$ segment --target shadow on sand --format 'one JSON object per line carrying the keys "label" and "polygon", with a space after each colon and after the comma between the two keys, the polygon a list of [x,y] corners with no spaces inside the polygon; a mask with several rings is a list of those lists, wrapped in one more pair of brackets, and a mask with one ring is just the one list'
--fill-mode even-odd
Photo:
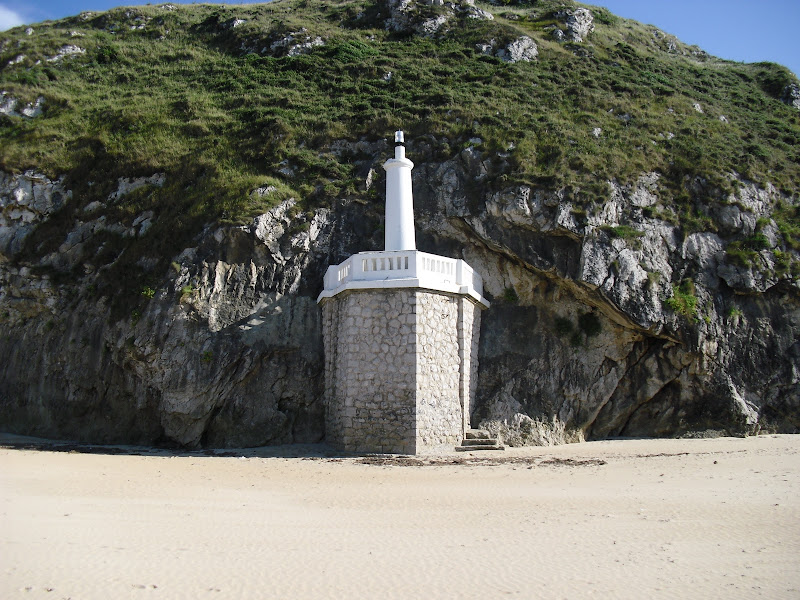
{"label": "shadow on sand", "polygon": [[291,444],[250,448],[192,449],[173,447],[142,446],[118,444],[95,444],[71,441],[61,441],[4,433],[0,433],[0,448],[7,449],[56,452],[107,455],[154,456],[211,457],[280,458],[356,458],[362,455],[340,451],[325,443],[303,444]]}
{"label": "shadow on sand", "polygon": [[351,453],[340,451],[324,443],[306,444],[294,444],[251,448],[199,449],[168,448],[143,446],[90,444],[71,441],[57,441],[12,434],[0,433],[0,449],[5,449],[88,454],[169,457],[211,457],[318,460],[390,467],[394,466],[411,467],[461,465],[479,466],[516,465],[526,465],[530,467],[572,467],[601,466],[606,464],[605,460],[593,458],[584,459],[538,456],[479,456],[451,453],[411,456],[407,455]]}

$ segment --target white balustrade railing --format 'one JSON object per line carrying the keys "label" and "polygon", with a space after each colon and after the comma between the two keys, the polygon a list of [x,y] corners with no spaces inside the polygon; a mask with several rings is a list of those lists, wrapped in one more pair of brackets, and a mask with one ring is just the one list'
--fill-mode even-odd
{"label": "white balustrade railing", "polygon": [[482,278],[465,261],[426,253],[414,250],[386,251],[362,252],[352,256],[339,265],[333,265],[329,267],[324,279],[325,291],[331,291],[346,285],[351,282],[374,282],[411,279],[416,280],[415,285],[437,289],[442,288],[465,287],[479,296],[483,294]]}

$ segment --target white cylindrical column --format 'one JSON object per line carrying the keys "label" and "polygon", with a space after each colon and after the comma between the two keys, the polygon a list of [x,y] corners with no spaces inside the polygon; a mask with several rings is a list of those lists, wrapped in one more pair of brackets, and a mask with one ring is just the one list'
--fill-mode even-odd
{"label": "white cylindrical column", "polygon": [[387,173],[386,182],[385,246],[385,251],[408,250],[416,250],[413,208],[413,198],[411,172],[414,163],[405,157],[405,148],[402,130],[395,133],[396,146],[394,159],[387,160],[383,166]]}

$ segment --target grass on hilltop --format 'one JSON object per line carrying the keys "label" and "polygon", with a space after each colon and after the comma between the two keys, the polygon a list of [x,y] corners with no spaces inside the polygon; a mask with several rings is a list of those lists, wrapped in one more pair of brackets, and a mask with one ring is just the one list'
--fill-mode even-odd
{"label": "grass on hilltop", "polygon": [[[714,223],[697,209],[698,202],[723,202],[730,185],[725,174],[735,172],[752,181],[772,184],[796,199],[800,182],[800,113],[779,101],[780,92],[793,78],[786,68],[770,63],[748,64],[720,61],[677,42],[677,53],[670,53],[663,33],[594,8],[596,30],[583,45],[554,42],[548,28],[558,24],[553,11],[570,2],[506,2],[509,6],[483,5],[497,16],[492,22],[463,19],[455,32],[436,39],[387,32],[374,1],[277,0],[260,6],[166,5],[119,9],[35,25],[33,36],[19,28],[0,34],[0,66],[24,54],[20,63],[0,68],[0,89],[25,102],[45,97],[44,115],[34,119],[0,116],[0,169],[10,173],[33,169],[55,176],[66,174],[76,197],[71,211],[114,192],[117,178],[168,173],[164,188],[148,188],[113,208],[115,218],[132,220],[141,210],[154,210],[159,218],[147,239],[131,242],[130,258],[157,250],[166,261],[208,222],[243,223],[283,199],[294,195],[307,210],[341,197],[361,195],[354,164],[365,157],[332,154],[333,139],[382,139],[401,126],[412,140],[427,136],[434,161],[451,158],[475,137],[496,167],[482,186],[500,189],[517,183],[566,189],[570,200],[589,212],[608,198],[607,179],[629,182],[645,171],[659,171],[674,197],[661,210],[692,230],[713,230]],[[479,53],[476,43],[513,41],[522,34],[533,37],[541,49],[537,62],[510,64]],[[262,48],[301,28],[326,43],[301,56],[284,56]],[[720,190],[717,198],[694,199],[685,184],[698,175]],[[787,208],[782,231],[790,245],[800,241],[795,213]],[[68,225],[53,223],[33,237],[31,252],[42,253],[44,240]],[[55,62],[46,61],[66,44],[77,44],[87,52]],[[273,184],[277,193],[262,197],[250,193],[263,184]],[[150,239],[168,238],[154,248]]]}

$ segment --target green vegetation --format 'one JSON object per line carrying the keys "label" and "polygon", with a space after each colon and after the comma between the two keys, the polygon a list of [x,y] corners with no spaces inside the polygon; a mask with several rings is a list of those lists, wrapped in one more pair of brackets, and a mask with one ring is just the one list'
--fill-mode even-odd
{"label": "green vegetation", "polygon": [[647,271],[647,280],[644,285],[648,288],[651,288],[657,284],[661,277],[661,273],[654,271]]}
{"label": "green vegetation", "polygon": [[503,299],[505,302],[515,304],[519,302],[519,297],[516,291],[513,287],[508,287],[504,289]]}
{"label": "green vegetation", "polygon": [[554,328],[558,336],[561,337],[571,334],[573,331],[573,324],[569,319],[561,317],[556,317],[554,321]]}
{"label": "green vegetation", "polygon": [[738,307],[734,306],[730,306],[728,310],[726,312],[726,316],[731,319],[740,317],[744,314],[743,313]]}
{"label": "green vegetation", "polygon": [[602,330],[602,326],[599,317],[593,312],[582,313],[578,318],[578,328],[588,337],[586,338],[597,336]]}
{"label": "green vegetation", "polygon": [[800,250],[800,205],[788,206],[780,203],[773,211],[773,218],[787,246],[794,250]]}
{"label": "green vegetation", "polygon": [[752,267],[758,258],[758,251],[769,249],[769,243],[765,235],[758,233],[743,240],[731,242],[726,249],[727,256],[733,263],[746,268]]}
{"label": "green vegetation", "polygon": [[695,289],[694,282],[690,279],[685,279],[678,285],[673,285],[673,296],[667,299],[665,303],[673,311],[686,317],[690,320],[696,320],[697,316],[697,303],[698,299],[695,295]]}
{"label": "green vegetation", "polygon": [[620,225],[618,226],[603,226],[602,229],[606,231],[612,237],[630,240],[645,236],[644,232],[639,231],[632,227],[627,225]]}
{"label": "green vegetation", "polygon": [[[672,55],[655,46],[651,30],[595,8],[596,30],[585,50],[588,56],[578,56],[540,34],[565,2],[511,3],[515,11],[490,22],[465,19],[452,34],[440,39],[388,34],[372,2],[276,1],[268,4],[240,6],[203,5],[122,9],[38,25],[35,36],[25,36],[20,27],[7,33],[0,65],[24,54],[23,62],[2,69],[2,88],[24,101],[45,96],[45,118],[37,120],[4,119],[0,167],[13,171],[35,166],[56,174],[105,168],[111,176],[165,171],[188,182],[200,175],[212,201],[208,207],[197,197],[190,205],[208,217],[242,219],[263,206],[248,206],[249,192],[269,177],[282,181],[278,166],[286,159],[299,172],[284,191],[323,202],[349,189],[353,176],[348,162],[328,153],[331,139],[383,138],[402,125],[412,137],[429,133],[447,139],[452,150],[471,137],[480,137],[489,149],[505,149],[512,143],[516,178],[585,187],[612,177],[623,178],[654,169],[670,174],[680,186],[683,175],[723,173],[748,165],[752,176],[763,179],[777,169],[789,185],[797,185],[799,129],[796,114],[777,100],[780,85],[792,79],[787,70],[771,64],[746,65]],[[511,40],[522,34],[533,35],[542,48],[538,62],[510,64],[480,55],[474,45],[489,39]],[[263,49],[302,27],[327,42],[303,56],[285,56]],[[52,63],[46,61],[64,44],[80,44],[87,52]],[[703,115],[691,108],[694,101],[707,107]],[[602,127],[603,138],[591,137],[592,127]],[[187,163],[195,166],[191,173],[178,172]],[[503,18],[521,12],[525,19]],[[330,182],[329,192],[315,188]]]}
{"label": "green vegetation", "polygon": [[[97,237],[96,266],[113,263],[96,293],[113,296],[121,281],[132,297],[149,285],[139,259],[156,256],[163,267],[209,223],[244,223],[290,196],[299,201],[292,232],[304,231],[315,209],[347,196],[378,207],[379,195],[360,186],[358,163],[374,157],[334,149],[334,140],[387,140],[394,129],[404,128],[410,140],[425,138],[424,161],[451,159],[476,136],[492,168],[475,195],[517,184],[564,190],[581,223],[609,200],[608,180],[630,183],[643,172],[657,171],[668,193],[648,213],[680,224],[686,233],[717,229],[704,206],[725,202],[732,171],[757,183],[771,183],[794,199],[774,212],[775,222],[788,248],[800,251],[800,116],[778,98],[792,76],[786,68],[770,63],[742,64],[715,59],[643,26],[592,6],[596,29],[583,44],[557,44],[551,34],[559,10],[574,4],[567,0],[479,2],[496,16],[492,22],[462,17],[450,32],[434,38],[386,31],[382,4],[365,0],[279,0],[257,5],[153,5],[119,9],[38,24],[30,37],[21,27],[0,34],[0,89],[24,104],[44,97],[43,115],[32,119],[0,115],[0,170],[15,174],[33,168],[54,178],[63,175],[74,196],[62,219],[53,219],[30,236],[25,256],[32,258],[56,250],[82,208],[115,192],[118,178],[166,173],[164,186],[146,186],[99,210],[110,220],[129,226],[146,209],[155,215],[146,236],[129,238],[109,233]],[[476,46],[492,40],[503,45],[525,34],[540,47],[537,61],[512,64],[482,54]],[[758,250],[745,241],[729,249],[730,259],[745,265]],[[304,54],[288,55],[288,34],[300,41],[324,40]],[[609,235],[633,241],[643,235],[630,225],[608,228]],[[690,183],[700,177],[720,193],[700,197]],[[86,50],[55,62],[48,60],[68,43]],[[424,7],[433,14],[444,8]]]}
{"label": "green vegetation", "polygon": [[577,328],[570,319],[562,317],[556,317],[553,324],[556,334],[560,337],[564,337],[569,336],[569,342],[571,346],[578,347],[582,345],[584,340],[598,335],[602,330],[601,322],[598,316],[592,312],[579,314],[577,321]]}
{"label": "green vegetation", "polygon": [[569,341],[571,346],[574,348],[580,347],[583,343],[583,338],[580,332],[574,330],[570,337]]}

